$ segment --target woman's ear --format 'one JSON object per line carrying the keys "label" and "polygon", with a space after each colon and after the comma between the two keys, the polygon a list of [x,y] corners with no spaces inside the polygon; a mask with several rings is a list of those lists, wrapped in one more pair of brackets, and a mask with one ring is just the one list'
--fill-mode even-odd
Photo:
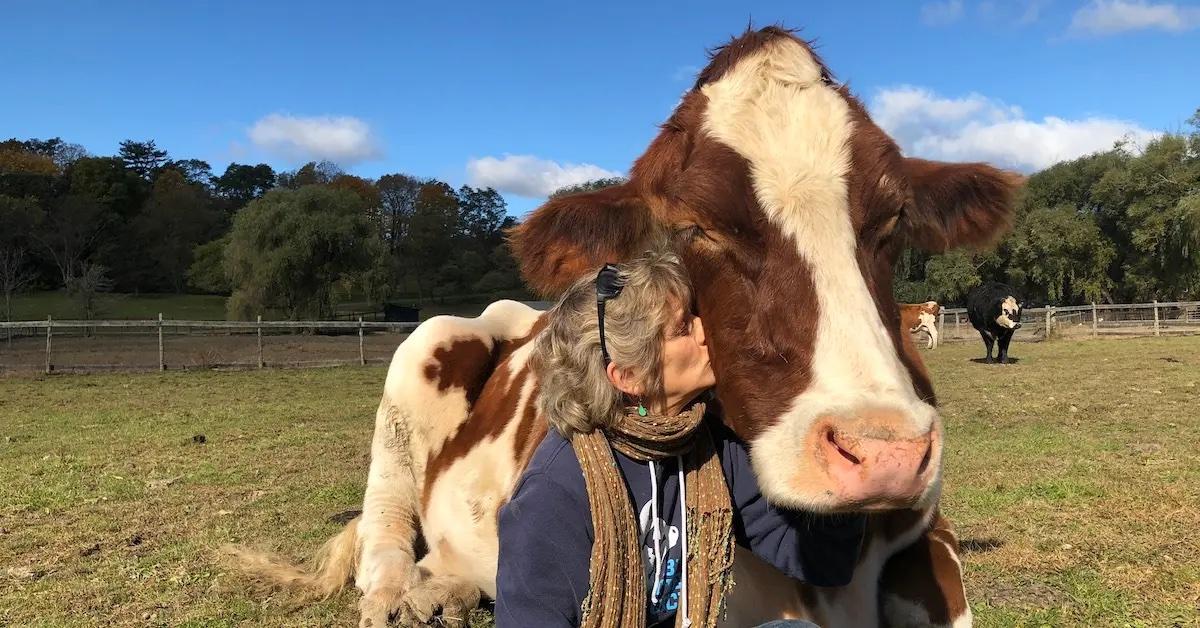
{"label": "woman's ear", "polygon": [[606,368],[606,375],[611,384],[618,390],[630,396],[640,396],[643,394],[640,386],[634,379],[629,369],[622,369],[615,364],[610,362]]}

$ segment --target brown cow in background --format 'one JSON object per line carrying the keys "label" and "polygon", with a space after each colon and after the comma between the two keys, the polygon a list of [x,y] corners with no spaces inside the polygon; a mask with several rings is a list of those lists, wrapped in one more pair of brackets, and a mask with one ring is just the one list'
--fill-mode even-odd
{"label": "brown cow in background", "polygon": [[903,333],[917,333],[923,331],[928,335],[928,339],[926,348],[930,350],[937,348],[939,341],[939,331],[937,325],[937,317],[941,309],[940,305],[935,300],[919,304],[900,304],[900,326]]}

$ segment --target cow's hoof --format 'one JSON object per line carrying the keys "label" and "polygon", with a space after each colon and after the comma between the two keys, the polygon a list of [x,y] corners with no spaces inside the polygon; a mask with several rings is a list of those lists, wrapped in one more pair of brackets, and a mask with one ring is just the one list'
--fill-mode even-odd
{"label": "cow's hoof", "polygon": [[466,626],[469,613],[479,604],[478,593],[472,600],[468,588],[461,583],[440,578],[434,578],[419,584],[409,591],[400,609],[398,619],[399,625],[408,627],[429,625],[436,619],[438,625],[450,628],[462,628]]}
{"label": "cow's hoof", "polygon": [[377,588],[361,599],[359,604],[360,616],[359,628],[387,628],[389,617],[393,616],[400,609],[404,595],[404,591],[398,588]]}

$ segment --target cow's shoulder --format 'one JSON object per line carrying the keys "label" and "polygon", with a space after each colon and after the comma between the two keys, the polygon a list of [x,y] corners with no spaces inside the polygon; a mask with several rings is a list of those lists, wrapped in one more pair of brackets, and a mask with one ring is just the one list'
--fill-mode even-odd
{"label": "cow's shoulder", "polygon": [[497,366],[518,348],[528,343],[541,329],[545,313],[515,301],[503,300],[492,303],[478,316],[473,318],[445,315],[435,316],[420,324],[398,348],[393,356],[386,386],[390,390],[405,389],[418,381],[444,392],[450,389],[467,390],[469,399],[477,394]]}

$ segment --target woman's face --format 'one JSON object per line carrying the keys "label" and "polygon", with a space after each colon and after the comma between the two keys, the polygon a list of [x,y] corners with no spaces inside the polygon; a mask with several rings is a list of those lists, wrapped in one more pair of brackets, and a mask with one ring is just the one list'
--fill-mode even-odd
{"label": "woman's face", "polygon": [[679,406],[689,401],[705,390],[715,385],[715,377],[711,366],[705,333],[700,317],[693,315],[688,309],[680,307],[675,310],[674,317],[675,324],[668,329],[663,348],[663,384],[669,410],[677,410]]}

